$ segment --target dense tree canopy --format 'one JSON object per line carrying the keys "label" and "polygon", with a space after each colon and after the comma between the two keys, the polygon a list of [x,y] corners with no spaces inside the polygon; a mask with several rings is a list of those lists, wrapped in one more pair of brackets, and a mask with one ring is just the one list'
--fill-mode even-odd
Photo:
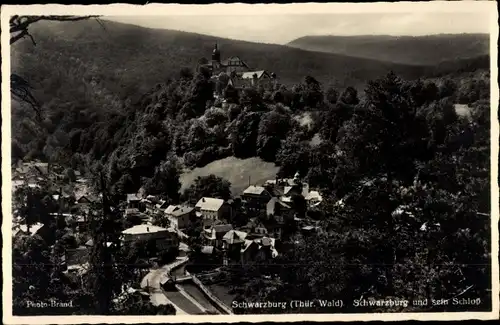
{"label": "dense tree canopy", "polygon": [[183,193],[184,200],[188,201],[192,204],[196,204],[200,198],[205,197],[217,198],[225,200],[229,199],[231,195],[231,185],[228,181],[214,175],[207,175],[209,176],[199,177],[195,179],[193,184]]}

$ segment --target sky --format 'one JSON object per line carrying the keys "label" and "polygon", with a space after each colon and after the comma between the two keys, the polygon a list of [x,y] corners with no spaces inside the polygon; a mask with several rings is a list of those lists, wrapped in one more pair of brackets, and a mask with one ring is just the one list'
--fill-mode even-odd
{"label": "sky", "polygon": [[259,15],[255,14],[243,15],[198,15],[194,16],[184,15],[158,16],[119,16],[106,17],[105,19],[152,28],[170,29],[255,42],[285,44],[297,38],[308,35],[409,35],[414,36],[447,33],[488,33],[490,26],[489,16],[485,13],[447,12],[436,13],[430,12],[416,12],[412,13],[380,13],[310,14],[273,14]]}

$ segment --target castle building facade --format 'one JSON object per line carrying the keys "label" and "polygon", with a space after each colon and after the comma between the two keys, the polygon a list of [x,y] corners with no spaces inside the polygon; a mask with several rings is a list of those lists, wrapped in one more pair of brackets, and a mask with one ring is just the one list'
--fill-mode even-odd
{"label": "castle building facade", "polygon": [[223,89],[230,85],[237,89],[241,89],[247,87],[263,85],[264,86],[268,86],[278,82],[275,74],[265,70],[252,70],[247,63],[237,56],[233,56],[221,61],[221,52],[217,43],[215,44],[210,61],[201,62],[199,66],[209,70],[211,74],[211,78],[217,85],[215,92],[220,95]]}

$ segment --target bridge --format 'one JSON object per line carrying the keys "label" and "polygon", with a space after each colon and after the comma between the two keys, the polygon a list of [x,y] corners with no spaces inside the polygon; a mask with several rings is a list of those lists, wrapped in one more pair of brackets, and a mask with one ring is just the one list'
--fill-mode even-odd
{"label": "bridge", "polygon": [[174,283],[183,283],[192,280],[192,276],[190,275],[184,275],[182,276],[172,276],[171,278],[173,279]]}

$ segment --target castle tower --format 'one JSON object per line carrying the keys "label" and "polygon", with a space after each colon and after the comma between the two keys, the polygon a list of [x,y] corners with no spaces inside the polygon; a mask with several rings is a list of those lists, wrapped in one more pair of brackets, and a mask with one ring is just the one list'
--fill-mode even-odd
{"label": "castle tower", "polygon": [[219,44],[215,43],[214,49],[212,53],[212,61],[214,61],[218,63],[220,63],[220,50],[218,49],[218,45]]}

